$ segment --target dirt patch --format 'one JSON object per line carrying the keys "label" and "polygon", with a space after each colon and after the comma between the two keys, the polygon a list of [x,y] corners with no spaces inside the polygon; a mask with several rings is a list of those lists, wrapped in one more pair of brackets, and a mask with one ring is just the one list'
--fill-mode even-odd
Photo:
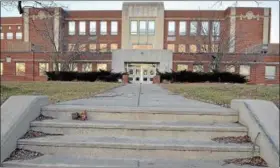
{"label": "dirt patch", "polygon": [[43,154],[38,152],[28,150],[20,149],[17,148],[17,149],[12,152],[9,158],[5,159],[4,162],[6,161],[17,160],[28,160],[33,159],[38,157],[43,156]]}
{"label": "dirt patch", "polygon": [[234,164],[242,166],[243,165],[257,166],[262,167],[268,167],[267,162],[266,164],[265,160],[258,156],[250,158],[244,158],[230,159],[224,160],[225,164],[223,165],[228,164]]}
{"label": "dirt patch", "polygon": [[40,115],[40,116],[35,119],[35,121],[39,121],[48,120],[54,119],[54,118],[49,116],[45,116],[41,114]]}
{"label": "dirt patch", "polygon": [[248,143],[252,143],[251,139],[250,137],[246,135],[247,136],[243,136],[231,137],[232,136],[226,137],[220,137],[214,138],[211,140],[221,143],[235,143],[239,144]]}
{"label": "dirt patch", "polygon": [[60,136],[64,134],[50,134],[42,132],[30,130],[21,138],[19,139],[29,139],[38,137],[53,136]]}

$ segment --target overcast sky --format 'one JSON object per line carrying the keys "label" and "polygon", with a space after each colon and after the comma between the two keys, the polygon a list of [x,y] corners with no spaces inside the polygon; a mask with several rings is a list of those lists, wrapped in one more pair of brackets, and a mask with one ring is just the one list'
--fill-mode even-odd
{"label": "overcast sky", "polygon": [[[222,4],[216,4],[217,1],[163,1],[166,10],[196,10],[201,9],[199,10],[215,9],[222,10],[234,5],[236,1],[223,1]],[[123,1],[58,1],[57,3],[67,7],[67,10],[121,10]],[[237,5],[240,7],[270,7],[272,10],[271,34],[271,43],[279,43],[279,1],[257,1],[259,4],[253,1],[239,1]],[[20,16],[16,9],[12,10],[5,10],[1,5],[1,17],[14,16]]]}

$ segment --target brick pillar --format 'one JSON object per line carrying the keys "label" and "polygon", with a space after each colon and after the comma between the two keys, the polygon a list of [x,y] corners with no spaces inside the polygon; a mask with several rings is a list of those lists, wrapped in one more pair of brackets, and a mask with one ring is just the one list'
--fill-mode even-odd
{"label": "brick pillar", "polygon": [[123,84],[128,84],[129,82],[128,78],[128,74],[123,74],[122,76],[122,80]]}
{"label": "brick pillar", "polygon": [[153,84],[160,84],[160,77],[161,76],[157,75],[153,77]]}

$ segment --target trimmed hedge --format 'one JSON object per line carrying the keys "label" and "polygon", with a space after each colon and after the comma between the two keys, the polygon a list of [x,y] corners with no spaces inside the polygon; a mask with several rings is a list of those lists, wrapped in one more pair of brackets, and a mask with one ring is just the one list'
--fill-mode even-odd
{"label": "trimmed hedge", "polygon": [[57,72],[53,71],[48,71],[50,72],[46,72],[46,74],[48,78],[49,81],[76,81],[74,80],[81,81],[88,81],[93,82],[97,80],[99,81],[110,82],[118,82],[119,79],[122,79],[122,73],[113,73],[109,71],[90,72],[75,72],[61,71]]}
{"label": "trimmed hedge", "polygon": [[202,82],[213,82],[218,83],[216,82],[231,83],[246,83],[247,81],[245,76],[236,73],[224,72],[200,72],[184,71],[180,71],[178,72],[168,72],[162,73],[158,72],[159,76],[160,74],[161,82],[164,80],[165,80],[173,82],[188,82],[192,83],[197,82],[197,83]]}

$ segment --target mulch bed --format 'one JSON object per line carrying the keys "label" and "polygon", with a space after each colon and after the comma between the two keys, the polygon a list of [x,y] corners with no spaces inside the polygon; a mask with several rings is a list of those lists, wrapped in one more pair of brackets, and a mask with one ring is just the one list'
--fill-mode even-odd
{"label": "mulch bed", "polygon": [[53,119],[55,118],[49,116],[45,116],[41,114],[39,114],[41,115],[34,120],[36,121],[40,121]]}
{"label": "mulch bed", "polygon": [[243,136],[231,137],[232,136],[226,137],[220,137],[214,138],[211,140],[221,143],[236,143],[240,144],[247,143],[252,143],[251,139],[250,137],[246,135],[247,136]]}
{"label": "mulch bed", "polygon": [[30,130],[21,138],[19,139],[27,139],[39,137],[52,136],[59,136],[63,134],[50,134],[42,132]]}
{"label": "mulch bed", "polygon": [[243,165],[257,166],[262,167],[268,167],[267,163],[262,158],[258,156],[250,158],[244,158],[230,159],[224,160],[225,164],[234,164],[242,166]]}
{"label": "mulch bed", "polygon": [[5,159],[4,162],[6,161],[17,160],[28,160],[33,159],[44,155],[41,153],[28,150],[20,149],[17,148],[17,149],[12,152],[9,158]]}

